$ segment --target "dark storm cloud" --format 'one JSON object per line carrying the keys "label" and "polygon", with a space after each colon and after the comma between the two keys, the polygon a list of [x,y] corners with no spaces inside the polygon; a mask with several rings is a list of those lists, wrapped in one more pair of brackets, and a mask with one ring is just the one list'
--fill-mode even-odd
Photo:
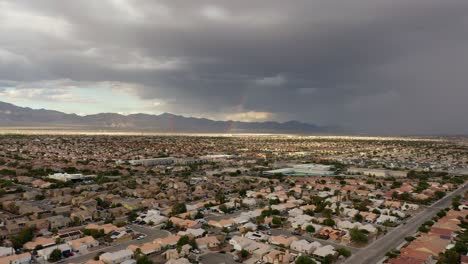
{"label": "dark storm cloud", "polygon": [[14,81],[36,81],[60,79],[88,82],[118,82],[131,84],[132,91],[144,99],[159,99],[167,102],[164,106],[167,111],[212,116],[242,112],[269,112],[279,119],[294,119],[325,124],[335,124],[370,133],[468,133],[465,102],[468,95],[468,0],[404,0],[386,1],[364,0],[234,1],[230,0],[208,1],[122,1],[38,1],[1,2],[0,20],[9,21],[8,25],[0,25],[0,32],[4,37],[0,41],[0,79]]}

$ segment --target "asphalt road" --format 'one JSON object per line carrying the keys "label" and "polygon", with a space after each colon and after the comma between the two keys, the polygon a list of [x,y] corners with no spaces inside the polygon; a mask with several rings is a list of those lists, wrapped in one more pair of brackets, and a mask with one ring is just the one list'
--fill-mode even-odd
{"label": "asphalt road", "polygon": [[413,235],[422,224],[433,217],[442,209],[450,206],[451,204],[452,198],[463,193],[468,189],[466,183],[464,186],[453,192],[425,209],[425,210],[409,219],[405,225],[402,224],[387,234],[349,258],[345,263],[350,264],[373,264],[377,263],[384,258],[386,253],[402,244],[405,237]]}
{"label": "asphalt road", "polygon": [[64,263],[83,263],[94,258],[98,252],[115,252],[120,250],[125,249],[130,245],[139,245],[150,242],[158,238],[163,238],[169,236],[170,233],[168,231],[135,225],[130,225],[130,228],[137,232],[145,234],[147,236],[141,240],[134,240],[126,242],[113,246],[103,248],[99,248],[88,253],[83,255],[77,255],[79,256],[69,258],[64,261]]}

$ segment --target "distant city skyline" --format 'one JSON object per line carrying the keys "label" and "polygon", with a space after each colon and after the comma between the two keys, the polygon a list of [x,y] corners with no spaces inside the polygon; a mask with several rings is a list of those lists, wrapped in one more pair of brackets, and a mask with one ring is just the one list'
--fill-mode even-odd
{"label": "distant city skyline", "polygon": [[10,1],[0,0],[0,100],[25,107],[51,109],[80,115],[111,112],[123,114],[142,113],[155,114],[168,113],[221,120],[256,121],[282,121],[293,120],[322,125],[347,127],[357,132],[377,134],[468,134],[466,114],[468,93],[468,0],[396,0],[392,1],[358,0],[301,0],[291,3],[278,0],[243,1],[221,0],[217,1],[195,0],[127,1],[123,0],[81,1],[22,0]]}

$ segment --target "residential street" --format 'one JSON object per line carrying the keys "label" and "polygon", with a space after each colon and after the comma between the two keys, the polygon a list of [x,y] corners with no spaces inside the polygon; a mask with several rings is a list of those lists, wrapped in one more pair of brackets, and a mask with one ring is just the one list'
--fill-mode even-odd
{"label": "residential street", "polygon": [[412,217],[405,225],[401,225],[393,230],[389,233],[355,254],[344,263],[353,264],[362,264],[364,263],[373,264],[377,263],[384,258],[387,252],[395,248],[405,241],[405,237],[413,235],[417,230],[421,224],[430,219],[439,211],[443,208],[450,206],[452,198],[463,193],[467,190],[466,183],[464,186],[449,194],[445,197],[427,208],[419,214]]}

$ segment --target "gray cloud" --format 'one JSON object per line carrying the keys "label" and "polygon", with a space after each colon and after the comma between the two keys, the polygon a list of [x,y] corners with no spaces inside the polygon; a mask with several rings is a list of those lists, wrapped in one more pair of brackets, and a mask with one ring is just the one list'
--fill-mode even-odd
{"label": "gray cloud", "polygon": [[335,0],[300,0],[292,2],[278,0],[242,1],[221,0],[217,1],[194,0],[140,1],[109,0],[105,1],[0,1],[0,80],[32,83],[38,81],[67,79],[83,82],[119,82],[135,84],[132,92],[144,99],[159,99],[166,102],[163,109],[177,113],[211,116],[232,115],[242,112],[270,113],[279,120],[291,119],[349,127],[359,132],[378,133],[468,133],[465,102],[468,97],[468,2],[464,0],[402,0],[386,1],[364,0],[343,1]]}

